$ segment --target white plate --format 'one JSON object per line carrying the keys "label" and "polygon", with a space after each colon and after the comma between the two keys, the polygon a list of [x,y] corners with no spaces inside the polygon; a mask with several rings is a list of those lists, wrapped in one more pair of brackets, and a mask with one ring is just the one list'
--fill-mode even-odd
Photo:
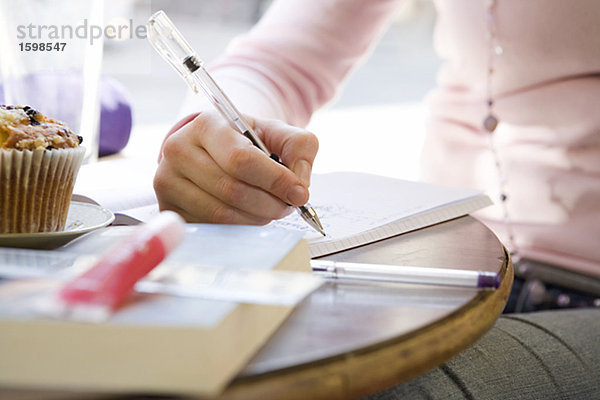
{"label": "white plate", "polygon": [[97,229],[109,225],[115,218],[114,214],[109,210],[93,204],[72,201],[69,210],[64,231],[54,232],[24,233],[0,234],[0,246],[5,247],[13,247],[43,249],[53,249],[59,247],[84,234]]}

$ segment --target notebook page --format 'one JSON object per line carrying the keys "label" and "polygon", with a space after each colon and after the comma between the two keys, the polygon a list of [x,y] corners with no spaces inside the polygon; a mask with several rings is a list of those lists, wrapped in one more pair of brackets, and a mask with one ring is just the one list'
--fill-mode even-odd
{"label": "notebook page", "polygon": [[351,172],[340,172],[313,176],[311,188],[311,204],[319,216],[327,236],[324,237],[314,231],[295,213],[279,221],[274,221],[272,225],[303,231],[309,243],[312,257],[322,256],[358,246],[462,216],[491,204],[491,200],[487,196],[476,190],[443,186],[402,180],[374,175]]}

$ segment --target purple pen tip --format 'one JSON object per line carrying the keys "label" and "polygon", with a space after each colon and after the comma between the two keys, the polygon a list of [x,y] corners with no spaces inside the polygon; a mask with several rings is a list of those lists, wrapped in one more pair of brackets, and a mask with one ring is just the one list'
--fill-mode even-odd
{"label": "purple pen tip", "polygon": [[500,284],[500,275],[498,274],[491,274],[487,273],[489,274],[480,274],[478,278],[477,286],[480,288],[486,288],[495,289],[499,288]]}

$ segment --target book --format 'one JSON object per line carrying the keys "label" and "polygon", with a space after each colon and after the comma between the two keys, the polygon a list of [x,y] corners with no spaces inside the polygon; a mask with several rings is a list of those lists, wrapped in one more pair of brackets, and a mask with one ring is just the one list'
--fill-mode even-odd
{"label": "book", "polygon": [[[36,303],[47,299],[60,284],[58,280],[46,279],[0,281],[0,387],[33,390],[209,396],[217,396],[294,309],[294,304],[257,304],[153,294],[137,293],[105,323],[95,324],[45,318],[36,312]],[[266,271],[288,271],[312,277],[306,241],[296,232],[268,227],[233,226],[190,224],[184,242],[165,260],[166,264],[205,267],[217,266],[227,269],[251,268]],[[15,249],[0,249],[0,257],[4,264],[21,262],[15,254],[30,258],[27,264],[43,268],[58,268],[41,257],[51,253],[55,258],[65,254],[94,255],[106,250],[110,244],[125,237],[133,227],[114,227],[94,232],[57,251],[49,252]]]}
{"label": "book", "polygon": [[[315,232],[295,213],[281,220],[272,222],[272,226],[304,232],[312,257],[323,256],[363,245],[466,215],[492,204],[490,198],[480,191],[468,188],[453,187],[421,182],[415,182],[377,175],[354,172],[334,172],[323,174],[313,174],[310,190],[311,195],[310,202],[317,213],[327,233],[326,238]],[[152,179],[155,163],[133,159],[118,159],[83,167],[75,187],[75,192],[88,196],[115,212],[120,212],[142,220],[158,211],[152,185]],[[125,170],[129,171],[127,175],[121,172]]]}

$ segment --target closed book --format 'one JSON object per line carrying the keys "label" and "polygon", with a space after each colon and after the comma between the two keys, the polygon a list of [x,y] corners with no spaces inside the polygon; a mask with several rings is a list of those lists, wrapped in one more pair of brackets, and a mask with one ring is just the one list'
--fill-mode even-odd
{"label": "closed book", "polygon": [[[43,317],[36,310],[36,305],[46,300],[61,283],[54,278],[1,281],[0,288],[0,385],[3,389],[20,389],[38,391],[60,391],[210,396],[217,395],[269,338],[292,311],[294,304],[261,304],[137,292],[104,323],[89,323]],[[165,264],[215,268],[272,271],[287,271],[310,274],[308,245],[300,233],[267,227],[233,226],[189,224],[183,244],[165,260]],[[89,256],[100,253],[129,232],[132,227],[116,227],[96,231],[51,254],[77,254]],[[28,265],[43,269],[45,265],[38,251]],[[9,261],[14,255],[15,249],[0,249],[0,256]]]}

